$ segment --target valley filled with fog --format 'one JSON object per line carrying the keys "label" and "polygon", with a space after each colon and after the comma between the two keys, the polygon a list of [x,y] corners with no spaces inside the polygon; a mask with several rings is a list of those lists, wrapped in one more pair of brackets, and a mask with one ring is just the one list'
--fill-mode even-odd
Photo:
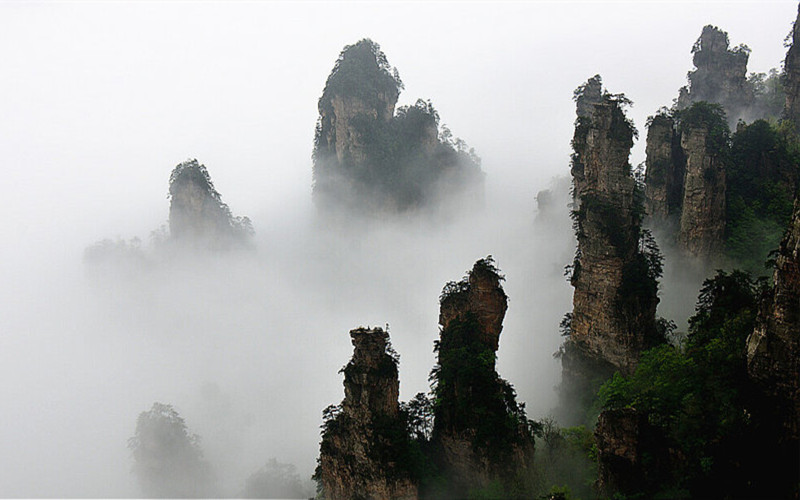
{"label": "valley filled with fog", "polygon": [[[646,118],[672,101],[691,67],[691,47],[705,24],[715,24],[752,49],[749,71],[764,72],[780,65],[797,4],[789,2],[718,4],[608,3],[321,3],[19,4],[0,5],[0,52],[3,62],[0,147],[5,185],[0,222],[0,389],[4,410],[0,417],[0,496],[139,496],[127,440],[133,436],[137,416],[155,401],[173,405],[200,441],[223,495],[238,495],[247,477],[272,458],[295,465],[304,480],[312,474],[318,452],[322,409],[343,399],[341,368],[353,354],[348,331],[359,326],[389,326],[393,346],[400,355],[400,400],[429,390],[428,375],[435,362],[433,343],[438,337],[439,294],[446,282],[460,279],[476,260],[491,254],[504,275],[509,304],[498,352],[498,372],[514,385],[531,418],[547,417],[557,404],[559,321],[572,306],[572,288],[563,273],[576,248],[568,207],[570,146],[575,116],[572,90],[597,72],[612,93],[624,92],[635,103],[629,114],[642,135]],[[430,98],[447,126],[480,155],[487,185],[484,206],[465,206],[445,217],[426,214],[332,222],[318,215],[311,198],[311,154],[319,95],[340,49],[364,37],[377,41],[406,84],[399,103]],[[204,163],[231,212],[251,218],[255,233],[253,248],[219,253],[159,250],[150,235],[167,222],[169,171],[189,157]],[[703,276],[684,267],[667,256],[659,313],[684,329]],[[83,252],[102,239],[133,241],[139,252],[99,265],[86,265]],[[629,159],[634,166],[645,160],[641,139]]]}

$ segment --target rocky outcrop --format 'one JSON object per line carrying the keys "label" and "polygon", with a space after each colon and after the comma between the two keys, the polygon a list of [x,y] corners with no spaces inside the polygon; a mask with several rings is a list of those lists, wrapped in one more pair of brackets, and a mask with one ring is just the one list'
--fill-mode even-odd
{"label": "rocky outcrop", "polygon": [[662,433],[649,423],[646,415],[632,408],[604,410],[599,416],[595,432],[598,466],[598,479],[595,485],[602,498],[611,498],[617,495],[636,495],[649,490],[652,484],[658,484],[659,475],[666,475],[671,467],[670,452]]}
{"label": "rocky outcrop", "polygon": [[657,277],[661,273],[641,250],[646,247],[655,250],[655,244],[643,245],[646,234],[640,229],[643,213],[642,198],[628,162],[634,130],[620,108],[621,97],[604,94],[603,102],[595,104],[591,117],[578,117],[573,142],[573,173],[579,171],[581,175],[573,175],[576,208],[572,212],[579,245],[571,271],[571,282],[574,288],[572,312],[565,321],[566,332],[569,336],[562,349],[562,404],[583,407],[599,385],[616,370],[631,374],[637,364],[640,353],[657,342],[655,315],[657,303]]}
{"label": "rocky outcrop", "polygon": [[399,415],[397,357],[390,345],[388,332],[380,328],[359,328],[349,332],[355,349],[352,359],[343,369],[345,397],[341,405],[327,408],[318,470],[316,476],[323,486],[324,499],[332,500],[357,499],[417,499],[417,487],[400,460],[407,435],[404,419]]}
{"label": "rocky outcrop", "polygon": [[507,298],[500,283],[502,278],[490,257],[479,261],[462,281],[448,283],[442,294],[440,315],[441,335],[437,344],[438,362],[431,375],[436,399],[432,440],[436,454],[436,459],[448,480],[450,492],[456,498],[464,497],[470,490],[487,487],[494,480],[508,484],[532,463],[533,439],[523,405],[516,402],[513,388],[496,373],[495,363],[502,323],[507,307]]}
{"label": "rocky outcrop", "polygon": [[795,130],[800,132],[800,5],[798,8],[798,16],[793,26],[792,35],[792,41],[784,62],[784,89],[786,94],[786,98],[784,110],[784,118],[792,122],[795,126]]}
{"label": "rocky outcrop", "polygon": [[170,209],[169,216],[170,237],[173,241],[200,248],[223,249],[247,243],[252,235],[252,227],[247,217],[233,217],[227,205],[222,202],[220,194],[215,189],[205,166],[192,159],[177,165],[171,174],[169,184]]}
{"label": "rocky outcrop", "polygon": [[706,25],[692,49],[695,70],[688,73],[689,86],[681,88],[677,102],[678,109],[687,108],[693,103],[702,101],[721,104],[726,111],[730,126],[735,125],[739,118],[745,117],[755,99],[754,89],[746,77],[750,49],[743,45],[730,49],[728,34],[714,26]]}
{"label": "rocky outcrop", "polygon": [[419,100],[412,106],[403,106],[395,111],[397,100],[403,85],[395,68],[391,67],[377,44],[367,38],[343,49],[328,79],[318,106],[320,114],[315,136],[313,182],[313,194],[317,206],[327,213],[343,210],[349,214],[371,215],[400,212],[438,206],[454,198],[474,202],[482,200],[484,175],[480,168],[480,159],[460,140],[454,139],[447,129],[439,130],[439,116],[430,102]]}
{"label": "rocky outcrop", "polygon": [[457,322],[465,322],[471,317],[477,321],[477,339],[489,349],[495,352],[499,347],[499,337],[503,327],[503,321],[507,308],[507,297],[500,283],[501,277],[494,268],[491,262],[482,260],[475,264],[465,281],[451,284],[446,288],[441,301],[439,323],[444,330]]}
{"label": "rocky outcrop", "polygon": [[659,113],[653,117],[649,123],[646,142],[645,203],[647,215],[655,222],[660,225],[670,223],[679,218],[683,199],[683,186],[685,171],[685,158],[684,153],[680,146],[680,137],[677,132],[674,118],[668,113]]}
{"label": "rocky outcrop", "polygon": [[773,278],[774,286],[760,309],[755,330],[748,340],[747,350],[748,372],[771,401],[771,412],[781,420],[785,439],[797,440],[800,436],[800,202],[795,200],[793,216],[786,234],[780,246],[776,260]]}
{"label": "rocky outcrop", "polygon": [[[633,129],[616,100],[608,97],[594,107],[594,111],[588,122],[578,123],[573,141],[576,154],[573,160],[582,164],[583,180],[575,183],[576,208],[573,214],[577,229],[578,251],[571,280],[574,287],[573,310],[570,326],[570,342],[588,357],[599,359],[628,374],[636,365],[639,352],[650,345],[655,334],[656,282],[644,268],[644,276],[636,275],[633,266],[643,258],[640,250],[642,207],[628,159],[632,141]],[[643,280],[645,285],[639,289],[636,297],[627,296],[626,292],[634,280]]]}
{"label": "rocky outcrop", "polygon": [[696,126],[687,126],[681,134],[681,146],[686,156],[686,162],[678,239],[679,247],[695,257],[709,257],[719,255],[722,250],[726,218],[726,187],[725,168],[720,155],[708,147],[710,131],[708,125]]}
{"label": "rocky outcrop", "polygon": [[725,159],[728,148],[728,129],[724,112],[719,105],[698,102],[685,109],[674,112],[663,110],[649,120],[646,151],[645,204],[651,223],[671,235],[680,250],[686,254],[713,263],[722,255],[727,215],[726,210],[726,198],[727,188]]}

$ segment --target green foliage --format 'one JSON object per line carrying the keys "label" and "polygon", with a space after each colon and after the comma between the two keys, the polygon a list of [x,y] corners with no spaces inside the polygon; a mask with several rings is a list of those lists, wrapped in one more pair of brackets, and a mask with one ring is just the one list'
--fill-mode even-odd
{"label": "green foliage", "polygon": [[706,148],[712,155],[725,157],[729,146],[730,133],[724,108],[719,104],[700,101],[694,103],[688,108],[675,112],[675,118],[678,123],[678,132],[682,134],[692,129],[705,128],[708,132],[706,139]]}
{"label": "green foliage", "polygon": [[785,94],[782,82],[782,77],[780,73],[776,68],[771,68],[768,74],[764,73],[751,73],[747,79],[749,85],[753,88],[755,96],[755,102],[754,107],[758,116],[765,119],[776,120],[781,116],[785,103]]}
{"label": "green foliage", "polygon": [[555,498],[593,498],[593,484],[597,476],[597,449],[593,431],[583,426],[560,428],[554,419],[549,417],[537,422],[536,449],[535,462],[532,471],[530,498],[550,499]]}
{"label": "green foliage", "polygon": [[690,320],[689,334],[684,349],[670,345],[660,345],[643,353],[635,373],[627,378],[618,373],[601,387],[598,397],[603,408],[634,408],[647,415],[650,423],[662,431],[674,448],[686,459],[674,476],[674,483],[657,485],[663,489],[686,486],[696,491],[714,485],[711,489],[723,497],[723,492],[743,487],[732,475],[747,473],[739,468],[745,459],[741,454],[731,454],[737,442],[752,431],[747,405],[750,385],[746,370],[745,340],[753,330],[758,300],[764,284],[739,270],[728,274],[719,270],[715,276],[704,283],[698,300],[696,313]]}
{"label": "green foliage", "polygon": [[731,160],[727,173],[728,192],[727,197],[726,256],[753,273],[764,273],[763,263],[769,252],[777,247],[790,218],[800,172],[800,150],[792,135],[782,133],[779,127],[762,120],[758,120],[739,130],[733,136],[730,156]]}
{"label": "green foliage", "polygon": [[[451,320],[434,345],[434,350],[438,355],[438,363],[432,370],[430,376],[434,401],[433,412],[435,416],[434,433],[441,432],[455,433],[466,432],[474,433],[473,448],[485,450],[494,464],[501,464],[506,460],[514,445],[521,445],[532,438],[533,429],[525,414],[524,405],[516,402],[516,393],[509,383],[498,376],[495,369],[496,356],[494,348],[484,342],[482,328],[473,312],[469,312],[461,317]],[[439,299],[443,307],[454,301],[464,301],[470,290],[469,276],[484,276],[499,283],[503,278],[491,255],[476,262],[471,272],[459,282],[447,283]]]}
{"label": "green foliage", "polygon": [[385,55],[378,44],[369,39],[365,38],[354,44],[345,46],[341,52],[327,80],[320,103],[327,101],[334,95],[356,97],[366,100],[372,104],[377,104],[377,96],[381,94],[397,96],[403,88],[403,84],[396,69],[389,64]]}

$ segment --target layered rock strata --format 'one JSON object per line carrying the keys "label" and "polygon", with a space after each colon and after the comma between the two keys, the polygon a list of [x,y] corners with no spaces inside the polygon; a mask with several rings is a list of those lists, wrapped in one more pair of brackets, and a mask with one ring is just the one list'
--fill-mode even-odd
{"label": "layered rock strata", "polygon": [[712,257],[720,254],[722,250],[726,223],[726,186],[725,167],[721,157],[708,148],[708,137],[710,132],[707,126],[689,127],[681,133],[681,146],[686,158],[679,230],[677,237],[679,247],[691,255],[698,257]]}
{"label": "layered rock strata", "polygon": [[[640,245],[642,208],[628,158],[632,142],[633,129],[615,100],[607,99],[595,105],[591,118],[577,126],[573,143],[576,153],[573,163],[581,163],[582,179],[575,178],[575,191],[577,207],[574,212],[578,242],[578,251],[571,279],[574,291],[569,343],[583,356],[598,360],[629,374],[637,363],[639,353],[651,344],[655,333],[656,285],[646,276],[633,276],[629,270],[631,264],[641,260]],[[649,283],[635,298],[625,295],[626,281],[640,279]]]}

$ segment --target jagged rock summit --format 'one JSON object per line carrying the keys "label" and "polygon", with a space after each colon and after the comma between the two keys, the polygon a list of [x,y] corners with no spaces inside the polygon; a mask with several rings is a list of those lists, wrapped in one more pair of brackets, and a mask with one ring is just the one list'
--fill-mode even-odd
{"label": "jagged rock summit", "polygon": [[318,105],[320,114],[315,133],[313,180],[313,194],[316,205],[324,213],[341,212],[370,216],[439,208],[457,200],[473,205],[482,202],[484,175],[480,168],[480,159],[459,139],[454,139],[446,127],[439,127],[439,116],[431,103],[420,99],[412,106],[395,107],[403,84],[396,69],[390,66],[378,44],[367,38],[343,49],[328,79]]}
{"label": "jagged rock summit", "polygon": [[689,85],[681,88],[677,102],[678,109],[688,108],[691,104],[702,101],[723,105],[729,120],[729,125],[733,126],[740,118],[745,117],[755,101],[755,95],[752,83],[747,80],[747,67],[750,51],[746,45],[742,44],[731,49],[727,33],[715,26],[707,25],[703,29],[701,34],[692,49],[694,69],[688,73]]}
{"label": "jagged rock summit", "polygon": [[533,461],[534,444],[530,424],[525,414],[524,405],[516,402],[514,388],[497,374],[495,364],[502,324],[507,308],[507,297],[500,283],[502,278],[491,257],[477,261],[463,281],[447,283],[440,299],[440,339],[437,343],[438,363],[431,374],[437,403],[434,407],[433,441],[437,461],[450,485],[450,490],[457,498],[474,489],[486,488],[492,481],[498,481],[508,487]]}
{"label": "jagged rock summit", "polygon": [[353,357],[343,369],[345,397],[341,405],[328,407],[324,414],[325,421],[320,451],[319,466],[314,476],[321,482],[325,500],[382,499],[411,500],[417,498],[417,487],[410,473],[398,459],[406,452],[407,441],[406,422],[400,414],[399,402],[398,357],[391,347],[388,332],[380,328],[357,328],[349,332],[354,348]]}
{"label": "jagged rock summit", "polygon": [[175,242],[198,248],[217,250],[246,245],[249,241],[253,232],[249,217],[234,217],[226,204],[222,202],[221,195],[216,191],[206,167],[194,159],[179,164],[172,171],[169,182],[169,192],[170,204],[169,219],[170,239]]}
{"label": "jagged rock summit", "polygon": [[[579,114],[572,143],[574,150],[572,162],[575,208],[572,214],[578,242],[576,256],[571,268],[570,280],[574,288],[573,309],[563,322],[568,336],[562,351],[563,387],[567,399],[581,400],[593,393],[596,385],[616,371],[631,373],[637,365],[640,353],[658,341],[655,317],[657,302],[657,280],[661,272],[661,257],[651,235],[641,227],[643,212],[641,188],[634,179],[628,159],[635,131],[633,125],[624,115],[622,107],[627,101],[624,96],[603,92],[598,103],[596,95],[591,102],[592,115]],[[600,81],[598,75],[577,89],[575,96],[579,113],[586,113],[585,90],[594,89],[593,81]]]}

